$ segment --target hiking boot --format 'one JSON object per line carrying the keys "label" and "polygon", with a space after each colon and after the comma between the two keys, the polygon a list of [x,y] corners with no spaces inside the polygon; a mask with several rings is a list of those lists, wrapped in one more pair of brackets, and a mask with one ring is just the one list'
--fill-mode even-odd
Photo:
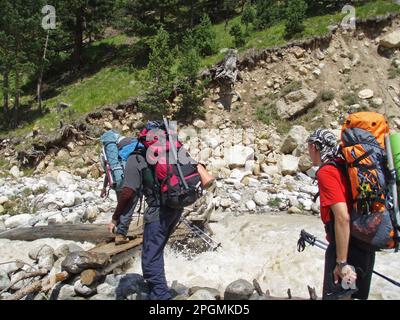
{"label": "hiking boot", "polygon": [[115,238],[115,245],[120,245],[128,243],[130,240],[126,237],[122,235],[118,234]]}

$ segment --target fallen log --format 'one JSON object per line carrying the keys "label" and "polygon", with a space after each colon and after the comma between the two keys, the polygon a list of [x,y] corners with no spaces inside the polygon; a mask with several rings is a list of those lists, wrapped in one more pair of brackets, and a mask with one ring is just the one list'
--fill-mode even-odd
{"label": "fallen log", "polygon": [[[47,238],[55,238],[80,242],[89,241],[87,242],[97,243],[113,241],[114,236],[108,232],[106,224],[71,224],[69,225],[54,225],[24,228],[19,228],[10,230],[0,233],[0,239],[4,239],[26,241],[32,241]],[[134,225],[129,229],[128,236],[129,237],[135,238],[143,233],[143,227]]]}

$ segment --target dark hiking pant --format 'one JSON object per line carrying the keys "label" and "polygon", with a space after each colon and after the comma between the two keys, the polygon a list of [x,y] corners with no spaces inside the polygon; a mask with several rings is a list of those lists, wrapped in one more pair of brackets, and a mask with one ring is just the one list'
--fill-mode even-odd
{"label": "dark hiking pant", "polygon": [[164,209],[160,209],[160,216],[159,220],[145,224],[142,251],[142,264],[143,276],[149,286],[150,292],[149,300],[169,300],[171,297],[165,276],[164,263],[164,249],[169,239],[181,217],[182,210],[172,209]]}
{"label": "dark hiking pant", "polygon": [[118,222],[116,233],[120,235],[126,236],[128,232],[131,221],[132,223],[132,218],[137,204],[138,202],[138,197],[135,197],[129,204],[121,215],[119,219],[119,224]]}

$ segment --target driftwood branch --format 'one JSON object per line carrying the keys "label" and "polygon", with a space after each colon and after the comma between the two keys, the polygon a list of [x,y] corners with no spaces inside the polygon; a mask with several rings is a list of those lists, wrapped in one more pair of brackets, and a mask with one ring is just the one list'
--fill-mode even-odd
{"label": "driftwood branch", "polygon": [[13,281],[10,285],[1,291],[0,294],[7,291],[13,287],[16,284],[21,281],[26,279],[33,278],[40,276],[45,276],[49,271],[45,269],[41,269],[35,271],[23,274],[17,279]]}
{"label": "driftwood branch", "polygon": [[6,298],[5,300],[19,300],[28,295],[32,293],[43,291],[41,292],[45,292],[51,289],[55,284],[55,283],[66,280],[69,276],[67,272],[62,272],[52,277],[48,276],[43,279],[39,280],[36,281],[14,293],[14,294]]}

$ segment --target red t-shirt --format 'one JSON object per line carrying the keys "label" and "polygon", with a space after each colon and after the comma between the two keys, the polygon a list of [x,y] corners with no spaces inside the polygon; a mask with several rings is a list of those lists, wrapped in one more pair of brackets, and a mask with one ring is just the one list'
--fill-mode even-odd
{"label": "red t-shirt", "polygon": [[321,218],[324,224],[327,224],[331,220],[330,211],[330,207],[335,204],[342,202],[346,202],[350,213],[352,205],[352,198],[351,189],[346,176],[344,174],[341,169],[336,167],[332,165],[325,165],[317,172],[317,176],[320,195],[320,204]]}

